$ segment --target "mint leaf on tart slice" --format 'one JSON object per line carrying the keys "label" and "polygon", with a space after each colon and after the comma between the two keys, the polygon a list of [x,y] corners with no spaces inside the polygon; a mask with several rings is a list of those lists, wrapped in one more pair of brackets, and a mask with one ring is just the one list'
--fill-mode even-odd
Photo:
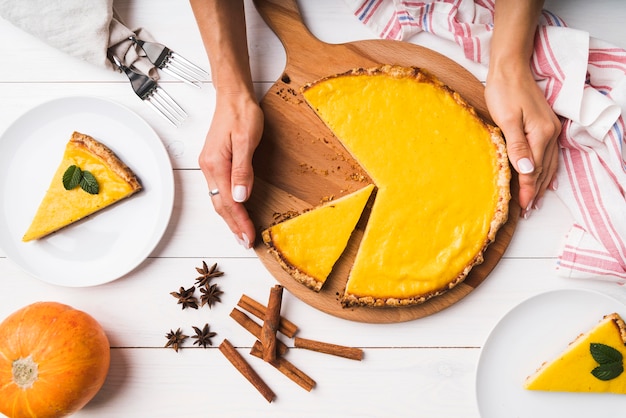
{"label": "mint leaf on tart slice", "polygon": [[600,365],[591,371],[592,375],[598,379],[604,381],[612,380],[622,374],[624,370],[622,354],[614,348],[604,344],[598,343],[590,343],[590,352],[595,361]]}
{"label": "mint leaf on tart slice", "polygon": [[75,165],[70,165],[66,170],[63,175],[62,180],[65,190],[71,190],[78,186],[83,176],[82,171],[79,167]]}
{"label": "mint leaf on tart slice", "polygon": [[98,194],[99,190],[99,185],[95,177],[91,172],[85,170],[82,173],[82,177],[79,183],[81,188],[85,191],[90,194]]}

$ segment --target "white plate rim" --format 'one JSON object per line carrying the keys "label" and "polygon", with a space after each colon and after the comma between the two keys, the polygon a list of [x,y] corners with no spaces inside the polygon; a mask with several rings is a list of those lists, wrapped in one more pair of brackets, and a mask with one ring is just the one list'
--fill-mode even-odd
{"label": "white plate rim", "polygon": [[[79,272],[73,271],[70,264],[61,262],[59,266],[51,265],[45,273],[32,267],[34,263],[23,259],[25,253],[18,246],[27,244],[3,231],[0,237],[0,248],[8,258],[24,271],[41,281],[56,285],[71,287],[85,287],[103,284],[119,279],[135,269],[152,253],[161,240],[169,224],[174,206],[175,189],[172,165],[166,149],[160,138],[149,124],[129,108],[110,99],[92,96],[66,96],[43,102],[32,107],[12,122],[0,136],[0,153],[7,151],[7,143],[11,142],[10,136],[30,127],[24,128],[25,124],[32,123],[32,118],[47,110],[54,112],[58,109],[69,109],[68,117],[72,116],[72,111],[88,113],[91,118],[85,124],[111,122],[138,134],[129,145],[123,145],[117,140],[117,149],[113,150],[118,154],[132,148],[137,153],[141,147],[145,152],[147,162],[128,161],[123,158],[137,174],[144,185],[144,190],[117,205],[135,205],[149,194],[149,199],[158,199],[158,210],[150,231],[135,253],[125,256],[124,264],[84,275],[85,265],[81,263]],[[4,206],[0,206],[0,228],[5,226],[6,211]],[[5,194],[7,187],[0,179],[0,193]],[[159,173],[146,179],[145,171]],[[6,173],[6,167],[0,167],[0,176]],[[72,129],[89,134],[88,129]],[[64,146],[69,136],[60,139]],[[62,230],[52,235],[61,235],[66,232]],[[144,183],[151,183],[148,191]],[[55,123],[44,119],[42,123]],[[82,220],[86,225],[90,220]],[[105,145],[111,145],[104,140]],[[116,208],[110,207],[111,212]],[[106,131],[106,127],[99,128]]]}
{"label": "white plate rim", "polygon": [[[482,375],[490,348],[495,344],[503,344],[497,339],[503,339],[498,335],[499,331],[514,324],[520,325],[524,320],[517,318],[528,311],[529,307],[543,300],[558,304],[567,305],[569,299],[579,298],[595,303],[607,303],[601,309],[598,305],[592,307],[583,305],[575,314],[580,317],[589,311],[588,325],[570,325],[571,330],[561,331],[556,343],[549,342],[542,347],[537,347],[539,352],[534,352],[532,361],[524,359],[528,366],[524,369],[528,376],[544,361],[549,360],[560,353],[577,335],[587,331],[601,320],[602,316],[614,312],[626,317],[626,304],[614,297],[602,291],[585,288],[562,288],[539,293],[520,302],[501,317],[491,331],[481,349],[475,375],[475,397],[481,418],[493,418],[497,416],[488,414],[493,408],[485,411],[485,403],[481,401],[481,389],[484,385],[480,379],[486,379]],[[626,408],[626,397],[622,395],[586,393],[569,393],[528,391],[523,388],[523,377],[519,374],[515,380],[516,388],[506,388],[506,380],[502,385],[504,391],[522,393],[525,398],[517,404],[507,404],[507,408],[522,408],[508,411],[503,416],[500,412],[497,417],[509,416],[538,418],[558,416],[579,417],[589,416],[589,409],[597,405],[606,406],[619,404],[620,408]],[[542,323],[537,328],[548,327],[550,322]],[[546,305],[546,309],[555,310],[559,307]],[[499,397],[500,402],[505,402],[510,397]],[[542,350],[549,354],[541,354]],[[515,362],[521,362],[518,357]],[[524,343],[518,339],[517,343]],[[551,333],[556,328],[551,328]]]}

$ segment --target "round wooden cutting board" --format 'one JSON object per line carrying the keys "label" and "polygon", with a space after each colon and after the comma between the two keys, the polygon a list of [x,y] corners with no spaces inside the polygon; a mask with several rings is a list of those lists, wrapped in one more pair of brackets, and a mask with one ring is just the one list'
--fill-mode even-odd
{"label": "round wooden cutting board", "polygon": [[[484,87],[474,76],[457,63],[434,51],[409,43],[384,40],[371,40],[337,44],[327,44],[314,37],[304,25],[295,0],[254,0],[257,9],[282,42],[287,54],[287,63],[283,74],[260,102],[265,114],[265,126],[263,138],[254,158],[255,186],[247,207],[259,232],[278,220],[287,213],[298,212],[318,205],[331,198],[337,198],[364,187],[370,180],[367,174],[351,156],[306,103],[300,93],[300,88],[305,84],[326,76],[344,72],[357,67],[370,67],[386,64],[420,67],[426,69],[464,97],[485,119],[490,120],[484,99]],[[485,279],[501,258],[512,237],[520,212],[517,202],[511,201],[508,221],[499,231],[495,242],[488,247],[483,264],[475,267],[464,281],[451,290],[420,305],[398,308],[343,308],[339,302],[364,225],[359,225],[346,251],[338,262],[321,291],[317,293],[297,282],[283,270],[259,238],[254,249],[263,263],[276,279],[293,294],[308,304],[322,311],[341,318],[368,323],[389,323],[407,321],[430,315],[452,305],[470,293]],[[515,177],[512,182],[512,196],[518,196],[514,187],[517,183]]]}

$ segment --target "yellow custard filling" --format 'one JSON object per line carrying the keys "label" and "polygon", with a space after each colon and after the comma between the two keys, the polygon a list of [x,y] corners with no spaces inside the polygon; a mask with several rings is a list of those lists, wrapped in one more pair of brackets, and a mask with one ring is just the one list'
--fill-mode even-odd
{"label": "yellow custard filling", "polygon": [[[346,296],[369,299],[366,304],[373,304],[377,300],[395,299],[404,300],[445,290],[469,265],[482,261],[482,251],[489,241],[490,229],[497,209],[502,207],[503,195],[508,203],[508,163],[502,168],[502,149],[495,146],[492,140],[494,132],[457,96],[429,77],[399,76],[382,73],[370,74],[349,73],[325,79],[307,86],[303,94],[310,105],[372,178],[378,188],[377,196],[346,287]],[[505,170],[505,175],[501,176],[498,170]]]}
{"label": "yellow custard filling", "polygon": [[622,372],[619,376],[605,381],[593,376],[592,371],[600,365],[590,353],[590,343],[600,343],[616,349],[626,360],[626,349],[623,332],[624,323],[616,313],[605,317],[597,326],[587,333],[580,336],[556,359],[543,365],[534,375],[528,378],[525,384],[525,388],[531,390],[578,392],[608,392],[622,394],[626,394],[626,372]]}
{"label": "yellow custard filling", "polygon": [[353,193],[275,225],[269,228],[263,232],[263,239],[270,247],[277,251],[277,255],[288,271],[294,268],[298,271],[295,277],[314,290],[319,290],[331,272],[334,265],[343,252],[354,229],[374,188],[373,184]]}

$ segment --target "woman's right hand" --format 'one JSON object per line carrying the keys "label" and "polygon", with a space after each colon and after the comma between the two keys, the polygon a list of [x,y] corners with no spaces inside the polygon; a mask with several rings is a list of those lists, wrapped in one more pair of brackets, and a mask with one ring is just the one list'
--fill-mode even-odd
{"label": "woman's right hand", "polygon": [[215,112],[202,150],[199,156],[199,165],[205,176],[209,190],[219,190],[220,193],[210,196],[216,211],[226,222],[240,244],[249,249],[253,245],[255,238],[255,228],[243,203],[249,198],[253,186],[254,176],[252,164],[253,154],[261,139],[264,121],[263,113],[256,100],[247,93],[222,95],[218,93]]}

